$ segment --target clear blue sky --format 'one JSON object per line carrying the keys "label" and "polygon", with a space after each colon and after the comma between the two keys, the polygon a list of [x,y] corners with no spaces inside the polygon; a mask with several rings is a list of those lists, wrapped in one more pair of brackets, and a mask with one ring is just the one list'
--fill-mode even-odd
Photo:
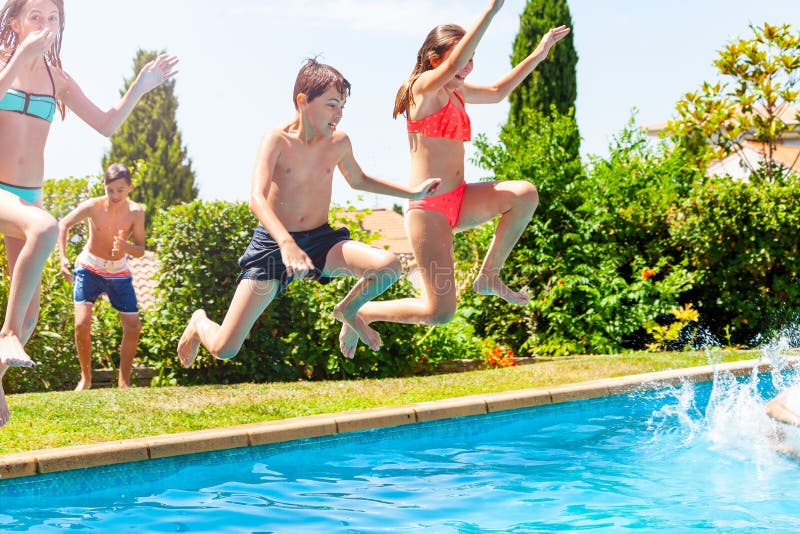
{"label": "clear blue sky", "polygon": [[[100,107],[108,107],[117,100],[124,78],[132,75],[132,61],[137,48],[164,49],[181,57],[175,92],[179,100],[178,123],[195,168],[201,199],[246,200],[253,160],[261,133],[293,118],[291,95],[294,79],[304,58],[317,55],[343,72],[354,87],[340,127],[352,138],[356,157],[366,172],[393,181],[405,183],[409,163],[404,121],[390,118],[395,91],[412,67],[418,49],[428,31],[437,24],[451,21],[468,27],[488,3],[479,0],[193,0],[79,0],[66,2],[66,26],[62,54],[65,68]],[[611,137],[622,129],[636,107],[638,125],[662,122],[673,115],[674,104],[683,94],[716,77],[712,62],[726,41],[749,34],[748,24],[788,24],[800,31],[800,12],[798,0],[671,0],[569,0],[578,59],[577,115],[585,154],[605,155]],[[57,178],[100,173],[100,159],[111,143],[70,114],[65,122],[55,120],[46,151],[46,178]],[[508,0],[477,49],[472,83],[491,83],[510,68],[509,55],[525,0]],[[508,111],[507,103],[469,107],[474,130],[495,139]],[[395,199],[368,194],[360,201],[337,172],[334,189],[334,202],[354,201],[359,206],[390,208]],[[468,182],[484,177],[485,173],[468,165]]]}

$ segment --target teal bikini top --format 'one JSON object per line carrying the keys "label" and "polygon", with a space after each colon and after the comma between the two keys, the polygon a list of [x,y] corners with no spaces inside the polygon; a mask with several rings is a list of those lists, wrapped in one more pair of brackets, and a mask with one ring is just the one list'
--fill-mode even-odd
{"label": "teal bikini top", "polygon": [[45,64],[53,89],[53,95],[43,95],[30,93],[10,88],[0,100],[0,110],[20,113],[52,122],[57,106],[55,98],[55,87],[50,69],[46,61]]}

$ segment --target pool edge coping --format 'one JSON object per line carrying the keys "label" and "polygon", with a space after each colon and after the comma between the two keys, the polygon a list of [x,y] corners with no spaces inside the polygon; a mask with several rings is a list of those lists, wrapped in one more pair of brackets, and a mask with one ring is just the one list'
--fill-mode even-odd
{"label": "pool edge coping", "polygon": [[[486,414],[501,411],[616,395],[644,389],[654,389],[676,384],[682,381],[703,382],[712,380],[716,372],[729,372],[740,377],[757,369],[759,373],[771,370],[772,366],[769,362],[758,359],[740,361],[609,378],[552,386],[473,395],[395,406],[308,416],[147,437],[31,451],[0,455],[0,480],[78,469],[243,447],[248,447],[399,425],[413,424],[450,418]],[[800,358],[789,358],[791,364],[800,365]]]}

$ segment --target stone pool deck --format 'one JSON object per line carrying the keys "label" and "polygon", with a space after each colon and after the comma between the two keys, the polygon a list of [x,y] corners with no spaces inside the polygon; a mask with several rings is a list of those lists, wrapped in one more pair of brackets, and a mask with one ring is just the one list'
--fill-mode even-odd
{"label": "stone pool deck", "polygon": [[[678,384],[682,381],[701,382],[713,380],[715,372],[729,372],[738,376],[749,375],[757,366],[759,372],[770,371],[771,365],[757,359],[721,364],[595,380],[567,385],[474,395],[430,402],[417,403],[400,406],[302,417],[149,437],[0,455],[0,479],[5,479],[120,463],[141,461],[172,456],[267,444],[369,429],[418,423],[456,417],[479,415],[500,411],[615,395]],[[792,364],[797,365],[800,360],[792,358]]]}

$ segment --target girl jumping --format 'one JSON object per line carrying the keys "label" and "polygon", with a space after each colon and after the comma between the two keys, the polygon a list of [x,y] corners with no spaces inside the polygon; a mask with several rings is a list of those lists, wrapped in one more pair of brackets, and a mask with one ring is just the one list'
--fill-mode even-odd
{"label": "girl jumping", "polygon": [[[471,139],[471,126],[464,104],[487,104],[503,101],[546,57],[551,47],[571,31],[565,26],[551,29],[531,54],[492,86],[467,84],[466,79],[473,69],[473,55],[478,44],[493,18],[502,7],[504,0],[493,0],[468,32],[454,24],[438,25],[428,35],[418,53],[414,68],[397,93],[393,114],[406,116],[411,156],[410,186],[418,185],[431,176],[441,177],[440,195],[409,203],[405,218],[406,230],[412,244],[422,279],[421,297],[366,303],[358,313],[368,323],[379,321],[435,325],[449,322],[456,310],[456,288],[454,272],[453,233],[481,225],[500,216],[495,235],[473,286],[476,292],[486,295],[495,295],[513,304],[524,305],[529,301],[528,295],[508,288],[501,280],[500,273],[503,265],[531,218],[538,204],[538,194],[534,185],[525,181],[499,181],[466,184],[464,175],[465,143]],[[340,335],[340,348],[346,356],[352,357],[359,339],[349,327],[344,326]]]}

